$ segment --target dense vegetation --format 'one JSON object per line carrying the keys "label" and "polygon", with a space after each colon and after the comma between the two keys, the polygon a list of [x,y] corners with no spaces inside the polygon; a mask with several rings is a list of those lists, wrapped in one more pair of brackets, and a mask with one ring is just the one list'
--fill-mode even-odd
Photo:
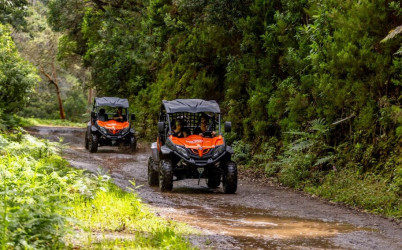
{"label": "dense vegetation", "polygon": [[25,24],[26,29],[13,32],[13,38],[21,55],[36,67],[40,80],[33,91],[27,96],[30,100],[27,106],[19,110],[18,115],[26,117],[36,117],[46,119],[56,119],[61,117],[61,113],[70,121],[78,121],[83,122],[89,118],[82,115],[86,113],[87,103],[83,86],[85,85],[87,76],[87,70],[83,68],[81,62],[75,58],[71,58],[68,62],[62,62],[58,60],[58,51],[59,41],[61,34],[57,32],[52,31],[46,20],[47,10],[41,2],[37,1],[34,6],[30,6],[28,10],[30,14],[26,19]]}
{"label": "dense vegetation", "polygon": [[38,79],[38,76],[33,66],[26,61],[20,56],[12,39],[8,28],[0,23],[0,114],[4,112],[7,113],[11,113],[16,111],[22,107],[27,100],[27,94],[32,90]]}
{"label": "dense vegetation", "polygon": [[[152,135],[160,101],[164,99],[185,98],[218,99],[228,120],[233,122],[235,132],[226,137],[234,143],[238,163],[255,166],[286,185],[319,194],[332,199],[390,215],[401,217],[402,165],[401,147],[402,125],[401,92],[402,80],[401,37],[398,25],[402,24],[402,9],[399,1],[380,0],[368,1],[298,0],[251,1],[223,0],[171,1],[167,0],[83,1],[78,3],[64,0],[51,0],[48,5],[50,10],[49,22],[56,31],[62,32],[60,52],[63,56],[80,55],[92,74],[92,87],[96,88],[99,94],[129,97],[138,118],[138,128],[144,137]],[[391,38],[384,39],[393,28],[397,30]]]}
{"label": "dense vegetation", "polygon": [[[27,61],[22,56],[14,42],[20,38],[12,39],[11,33],[22,32],[32,24],[22,17],[28,16],[26,0],[14,0],[12,1],[0,1],[0,243],[1,249],[55,249],[92,248],[107,249],[112,248],[187,249],[191,247],[183,234],[193,233],[184,226],[157,217],[141,201],[136,193],[123,191],[112,183],[110,177],[101,172],[97,175],[89,174],[81,170],[72,169],[67,161],[59,155],[61,144],[40,140],[26,134],[18,125],[32,125],[54,122],[41,120],[20,118],[13,115],[24,108],[27,102],[32,106],[32,101],[39,101],[36,111],[43,109],[40,105],[53,100],[29,99],[43,93],[37,86],[42,83],[34,60]],[[82,92],[70,88],[71,110],[79,108]],[[125,237],[116,238],[114,233],[124,233]],[[60,122],[61,125],[75,125],[72,123]],[[23,54],[26,58],[29,49]],[[28,39],[22,42],[33,42]]]}
{"label": "dense vegetation", "polygon": [[[156,216],[142,203],[137,194],[124,192],[113,184],[108,176],[101,173],[97,175],[90,175],[82,171],[70,168],[68,162],[61,158],[58,153],[62,144],[40,140],[20,132],[8,134],[0,134],[0,243],[3,249],[55,249],[91,247],[95,244],[101,249],[117,247],[138,248],[160,248],[189,249],[189,244],[181,234],[190,232],[185,227],[164,220]],[[117,232],[124,232],[125,238],[119,239],[107,236]]]}

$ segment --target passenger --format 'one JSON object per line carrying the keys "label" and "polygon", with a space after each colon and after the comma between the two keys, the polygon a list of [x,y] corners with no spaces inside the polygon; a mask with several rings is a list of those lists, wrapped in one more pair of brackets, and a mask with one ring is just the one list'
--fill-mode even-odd
{"label": "passenger", "polygon": [[122,107],[118,107],[117,111],[113,118],[115,120],[119,122],[123,122],[124,120],[124,116],[122,114]]}
{"label": "passenger", "polygon": [[187,137],[187,133],[183,128],[183,122],[182,120],[178,120],[175,122],[175,126],[173,130],[173,134],[172,135],[176,137],[181,138]]}
{"label": "passenger", "polygon": [[200,119],[199,126],[194,129],[194,133],[192,134],[199,135],[205,137],[213,137],[217,134],[216,133],[215,131],[209,131],[211,130],[207,127],[208,121],[208,116],[206,115],[202,115]]}
{"label": "passenger", "polygon": [[98,118],[100,121],[105,121],[109,120],[107,118],[107,114],[105,113],[105,109],[101,108],[99,111]]}

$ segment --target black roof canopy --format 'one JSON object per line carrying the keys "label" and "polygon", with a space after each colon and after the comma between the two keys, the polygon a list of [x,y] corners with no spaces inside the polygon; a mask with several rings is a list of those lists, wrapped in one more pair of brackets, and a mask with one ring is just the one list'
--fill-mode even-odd
{"label": "black roof canopy", "polygon": [[165,108],[167,113],[187,112],[191,113],[208,112],[216,113],[220,113],[220,109],[218,104],[217,102],[213,100],[191,99],[177,99],[175,100],[170,101],[164,100],[162,101],[163,105]]}
{"label": "black roof canopy", "polygon": [[128,100],[115,97],[96,97],[95,100],[95,106],[99,107],[100,106],[120,107],[124,108],[128,108],[129,106]]}

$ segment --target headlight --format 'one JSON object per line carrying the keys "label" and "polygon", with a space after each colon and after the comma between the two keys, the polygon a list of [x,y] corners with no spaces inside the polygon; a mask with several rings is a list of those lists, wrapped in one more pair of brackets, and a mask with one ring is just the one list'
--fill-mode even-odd
{"label": "headlight", "polygon": [[107,132],[106,128],[105,128],[101,126],[99,126],[99,129],[102,133],[107,134]]}
{"label": "headlight", "polygon": [[177,145],[177,149],[179,153],[186,157],[188,157],[188,154],[186,149],[182,147],[178,146]]}
{"label": "headlight", "polygon": [[127,133],[130,129],[131,128],[127,127],[123,129],[121,133],[123,134]]}
{"label": "headlight", "polygon": [[225,146],[220,146],[216,147],[213,154],[213,158],[215,158],[222,154],[225,150]]}

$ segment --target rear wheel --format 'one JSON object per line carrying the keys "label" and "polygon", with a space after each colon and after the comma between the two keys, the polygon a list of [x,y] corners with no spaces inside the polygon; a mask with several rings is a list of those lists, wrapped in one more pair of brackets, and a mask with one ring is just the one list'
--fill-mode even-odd
{"label": "rear wheel", "polygon": [[96,153],[98,149],[98,136],[95,134],[90,134],[89,137],[88,143],[89,151],[92,153]]}
{"label": "rear wheel", "polygon": [[161,160],[159,163],[159,186],[161,191],[163,192],[168,191],[172,191],[173,187],[173,175],[172,164],[170,160]]}
{"label": "rear wheel", "polygon": [[88,132],[88,130],[86,130],[85,137],[85,149],[87,149],[88,151],[89,147]]}
{"label": "rear wheel", "polygon": [[211,188],[215,188],[219,186],[221,181],[221,175],[222,174],[218,173],[213,172],[213,174],[212,172],[208,178],[207,178],[206,182],[208,187]]}
{"label": "rear wheel", "polygon": [[231,161],[229,161],[226,165],[226,169],[224,170],[223,179],[223,187],[224,193],[228,194],[232,194],[236,192],[237,188],[237,183],[238,179],[237,172],[237,167],[235,162]]}
{"label": "rear wheel", "polygon": [[153,157],[149,157],[148,162],[148,182],[150,186],[158,186],[159,182],[158,176],[159,177],[158,173],[155,169],[154,171],[154,162],[152,158]]}

